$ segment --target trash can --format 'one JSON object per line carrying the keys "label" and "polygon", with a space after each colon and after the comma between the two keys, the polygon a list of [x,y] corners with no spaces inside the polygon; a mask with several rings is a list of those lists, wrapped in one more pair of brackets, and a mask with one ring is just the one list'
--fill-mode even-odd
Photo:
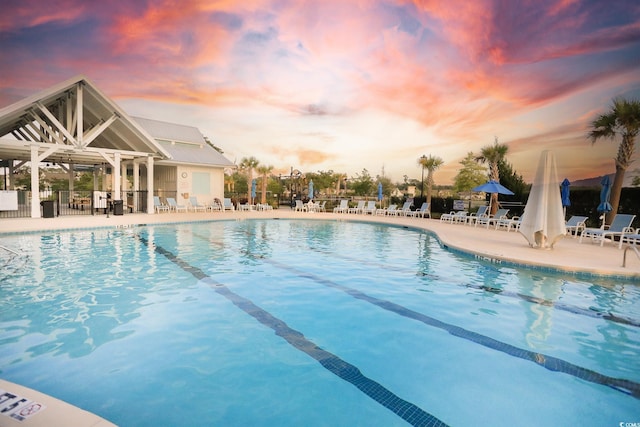
{"label": "trash can", "polygon": [[113,203],[113,214],[116,215],[123,215],[123,200],[115,200],[111,203]]}
{"label": "trash can", "polygon": [[54,201],[52,200],[45,200],[40,203],[42,207],[42,217],[45,218],[54,218]]}

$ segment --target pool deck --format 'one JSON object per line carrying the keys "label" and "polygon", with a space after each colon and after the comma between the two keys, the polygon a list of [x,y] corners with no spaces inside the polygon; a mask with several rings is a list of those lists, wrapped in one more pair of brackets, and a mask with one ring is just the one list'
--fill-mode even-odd
{"label": "pool deck", "polygon": [[[375,222],[428,230],[436,234],[443,245],[495,262],[520,264],[545,269],[559,270],[581,274],[622,278],[640,284],[640,260],[633,251],[627,251],[626,269],[622,267],[623,253],[616,244],[606,243],[604,247],[589,242],[579,243],[579,239],[567,236],[556,243],[554,249],[544,250],[531,248],[520,233],[459,224],[444,223],[437,220],[406,217],[392,217],[350,214],[295,212],[287,208],[263,212],[249,211],[192,213],[132,214],[120,216],[91,215],[47,218],[0,219],[0,245],[2,245],[2,233],[18,233],[108,227],[124,227],[136,225],[224,220],[239,221],[247,219],[302,219]],[[0,380],[0,388],[44,405],[44,410],[20,422],[7,417],[0,417],[0,425],[41,427],[64,426],[84,427],[115,426],[110,422],[64,402],[30,389]]]}
{"label": "pool deck", "polygon": [[580,244],[579,239],[568,236],[558,241],[553,249],[548,250],[531,248],[522,234],[518,232],[490,229],[459,224],[444,223],[438,220],[396,216],[392,217],[355,214],[346,214],[295,212],[289,209],[278,209],[270,211],[203,212],[147,214],[127,214],[120,216],[92,215],[45,218],[0,219],[0,233],[15,232],[26,232],[103,227],[114,227],[145,224],[190,222],[200,221],[258,219],[262,218],[344,220],[386,223],[429,230],[435,233],[443,244],[449,247],[498,262],[510,262],[542,268],[556,269],[574,273],[623,277],[640,282],[640,259],[632,250],[628,250],[626,256],[626,267],[622,267],[624,250],[618,249],[618,245],[607,243],[603,246],[586,241]]}

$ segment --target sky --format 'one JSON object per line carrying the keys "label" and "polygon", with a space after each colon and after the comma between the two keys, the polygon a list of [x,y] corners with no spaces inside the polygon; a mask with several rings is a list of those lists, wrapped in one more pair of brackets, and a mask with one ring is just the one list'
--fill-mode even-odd
{"label": "sky", "polygon": [[[612,173],[619,140],[591,143],[587,136],[591,121],[609,109],[614,98],[640,99],[640,4],[637,0],[595,1],[565,0],[382,0],[167,0],[90,2],[85,0],[4,0],[0,20],[0,108],[81,73],[131,115],[198,127],[233,162],[253,155],[261,164],[274,166],[274,173],[330,171],[342,172],[354,178],[365,169],[374,177],[383,174],[396,183],[407,177],[420,179],[419,156],[437,155],[445,162],[433,177],[437,185],[451,185],[465,155],[492,144],[495,138],[508,147],[507,159],[528,183],[532,181],[542,150],[554,150],[560,179],[576,180]],[[640,168],[638,146],[630,170]]]}

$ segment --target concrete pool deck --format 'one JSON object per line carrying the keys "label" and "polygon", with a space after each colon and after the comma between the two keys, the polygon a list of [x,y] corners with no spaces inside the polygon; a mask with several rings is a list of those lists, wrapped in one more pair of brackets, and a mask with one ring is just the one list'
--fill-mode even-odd
{"label": "concrete pool deck", "polygon": [[[458,224],[444,223],[438,220],[396,216],[392,217],[355,214],[344,214],[297,212],[285,208],[268,211],[200,212],[147,214],[127,214],[120,216],[90,215],[49,218],[40,218],[0,219],[0,233],[28,232],[101,227],[114,227],[145,224],[172,223],[219,220],[258,219],[262,218],[343,220],[377,222],[424,229],[434,232],[443,244],[452,248],[495,261],[510,262],[542,268],[556,269],[574,273],[623,277],[640,282],[640,258],[631,250],[627,251],[626,267],[622,267],[624,250],[608,242],[603,246],[586,241],[580,244],[579,239],[567,236],[556,243],[554,249],[548,250],[535,249],[528,246],[526,239],[519,233]],[[0,246],[2,242],[0,234]]]}
{"label": "concrete pool deck", "polygon": [[[640,284],[640,260],[633,251],[627,251],[627,268],[622,267],[623,252],[617,245],[607,244],[603,247],[589,242],[579,243],[579,239],[568,236],[558,242],[553,250],[540,250],[529,247],[524,237],[519,233],[458,224],[443,223],[438,220],[417,218],[374,216],[369,215],[295,212],[285,208],[266,212],[249,211],[193,213],[127,214],[120,216],[92,215],[45,218],[0,219],[0,245],[4,246],[3,233],[19,233],[109,227],[125,227],[135,225],[179,223],[218,220],[273,219],[301,219],[375,222],[428,230],[436,234],[443,245],[496,262],[510,262],[542,268],[556,269],[569,272],[628,279],[634,283]],[[36,403],[42,404],[44,409],[39,413],[20,421],[1,416],[0,425],[42,427],[46,426],[105,427],[115,425],[108,421],[57,399],[19,385],[0,380],[0,388]]]}

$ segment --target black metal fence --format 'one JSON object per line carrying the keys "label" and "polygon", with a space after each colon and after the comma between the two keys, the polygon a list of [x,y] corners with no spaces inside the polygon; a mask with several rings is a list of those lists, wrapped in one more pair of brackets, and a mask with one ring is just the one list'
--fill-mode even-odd
{"label": "black metal fence", "polygon": [[[102,191],[71,191],[40,192],[40,208],[42,217],[51,217],[81,215],[122,215],[130,213],[147,212],[147,190],[143,191],[122,191],[120,200],[114,200],[112,192]],[[17,195],[18,202],[16,210],[0,210],[0,218],[31,218],[31,191],[18,190]]]}

